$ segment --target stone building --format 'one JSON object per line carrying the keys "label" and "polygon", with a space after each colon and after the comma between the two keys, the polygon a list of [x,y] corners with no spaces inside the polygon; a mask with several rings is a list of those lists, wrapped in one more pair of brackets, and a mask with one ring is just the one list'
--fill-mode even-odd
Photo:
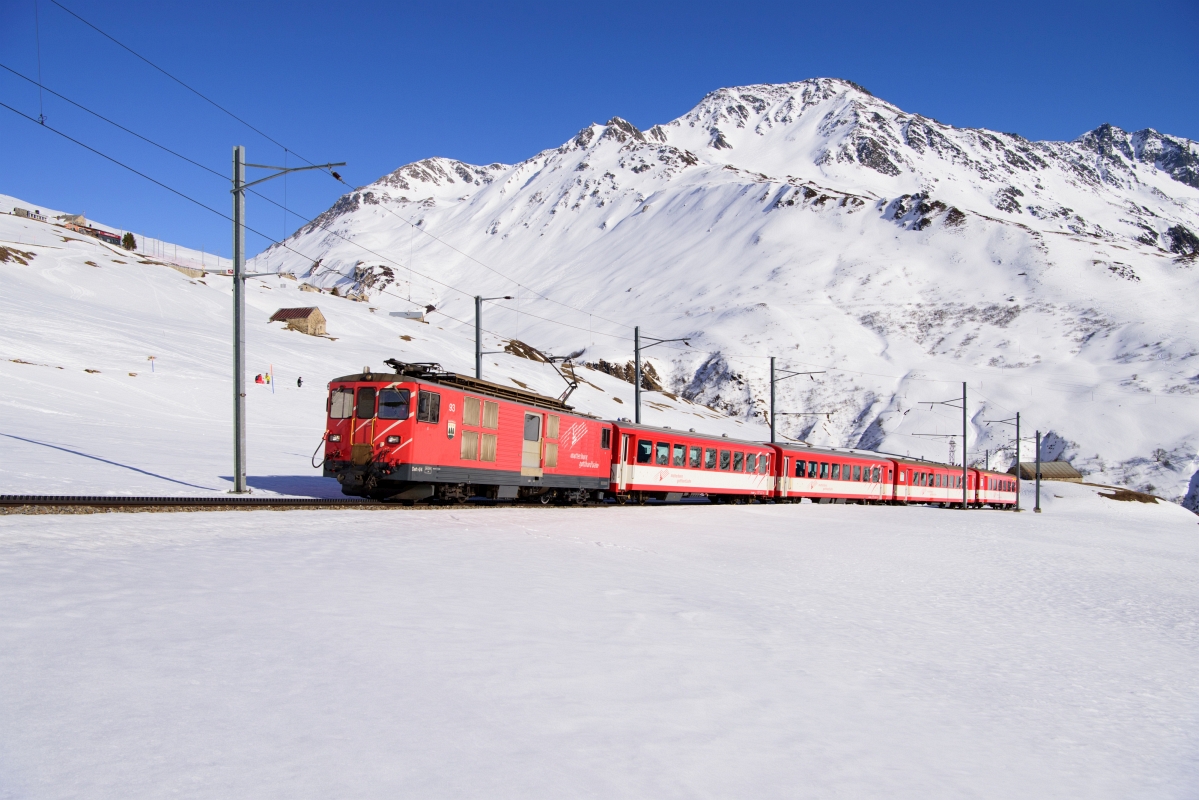
{"label": "stone building", "polygon": [[295,330],[309,335],[320,336],[326,335],[326,319],[318,307],[306,307],[304,308],[282,308],[275,312],[270,319],[270,322],[283,321],[288,329]]}

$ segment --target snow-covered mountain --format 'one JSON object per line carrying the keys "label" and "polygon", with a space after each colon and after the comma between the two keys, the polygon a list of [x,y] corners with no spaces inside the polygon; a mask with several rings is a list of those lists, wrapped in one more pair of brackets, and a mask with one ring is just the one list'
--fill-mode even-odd
{"label": "snow-covered mountain", "polygon": [[1191,321],[1199,243],[1199,144],[1146,129],[1132,134],[1106,124],[1070,142],[1032,142],[1013,134],[955,127],[899,109],[846,80],[817,79],[788,84],[719,89],[681,118],[642,131],[621,118],[583,128],[572,140],[518,164],[477,166],[439,157],[409,164],[341,198],[328,212],[258,258],[255,268],[291,273],[314,287],[376,298],[385,292],[469,322],[473,294],[517,296],[488,310],[488,328],[558,353],[584,349],[582,360],[624,363],[631,357],[633,324],[660,338],[688,337],[689,345],[664,345],[646,353],[673,390],[733,415],[762,419],[767,407],[768,355],[784,369],[825,373],[779,384],[779,408],[809,414],[785,416],[779,428],[791,437],[945,458],[947,441],[916,435],[960,432],[960,411],[918,403],[952,398],[970,386],[971,455],[1003,465],[1012,459],[1012,430],[995,422],[1021,411],[1028,436],[1038,428],[1047,434],[1046,457],[1066,457],[1096,480],[1127,483],[1194,503],[1199,433],[1199,332]]}

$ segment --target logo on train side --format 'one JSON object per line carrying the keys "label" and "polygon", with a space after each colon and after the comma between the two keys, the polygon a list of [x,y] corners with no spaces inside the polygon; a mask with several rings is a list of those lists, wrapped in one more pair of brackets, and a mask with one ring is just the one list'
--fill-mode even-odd
{"label": "logo on train side", "polygon": [[560,441],[565,444],[568,449],[573,447],[576,444],[585,436],[586,430],[584,423],[580,422],[575,422],[561,435]]}

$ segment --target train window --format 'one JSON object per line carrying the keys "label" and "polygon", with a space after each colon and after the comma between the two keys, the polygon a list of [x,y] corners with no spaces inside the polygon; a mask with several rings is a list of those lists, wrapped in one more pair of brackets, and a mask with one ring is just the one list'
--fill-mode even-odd
{"label": "train window", "polygon": [[638,440],[637,453],[637,463],[652,463],[653,457],[653,445],[652,441],[646,440]]}
{"label": "train window", "polygon": [[421,390],[418,394],[418,412],[417,417],[418,421],[434,423],[439,422],[440,410],[440,395],[436,393]]}
{"label": "train window", "polygon": [[481,461],[488,462],[495,462],[497,455],[497,435],[484,433],[480,438],[480,450],[479,457]]}
{"label": "train window", "polygon": [[482,427],[493,430],[498,429],[498,415],[499,407],[497,402],[484,400],[483,405],[483,410]]}
{"label": "train window", "polygon": [[801,459],[797,459],[795,463],[795,469],[794,473],[795,477],[806,477],[806,462]]}
{"label": "train window", "polygon": [[479,447],[479,434],[475,431],[467,430],[463,430],[461,435],[460,456],[462,460],[477,460]]}
{"label": "train window", "polygon": [[656,465],[668,466],[670,461],[670,447],[669,443],[658,442],[656,446]]}
{"label": "train window", "polygon": [[481,400],[477,398],[467,396],[464,398],[462,422],[463,425],[479,427],[481,419]]}
{"label": "train window", "polygon": [[601,431],[601,449],[610,449],[611,445],[611,429],[607,428],[603,428]]}
{"label": "train window", "polygon": [[354,393],[352,389],[346,388],[332,390],[330,401],[330,417],[334,419],[344,419],[352,417]]}
{"label": "train window", "polygon": [[688,467],[697,469],[700,468],[702,459],[703,451],[702,447],[692,446],[689,453],[689,460]]}
{"label": "train window", "polygon": [[705,456],[704,469],[715,469],[717,465],[717,450],[709,448],[705,450]]}
{"label": "train window", "polygon": [[880,483],[880,473],[881,471],[879,467],[874,467],[872,473],[873,483]]}
{"label": "train window", "polygon": [[767,472],[770,458],[769,454],[763,454],[759,456],[759,473],[764,474]]}
{"label": "train window", "polygon": [[739,472],[743,471],[744,465],[744,454],[740,452],[735,452],[733,455],[733,471],[737,471]]}
{"label": "train window", "polygon": [[675,444],[673,447],[673,466],[682,467],[686,465],[686,451],[687,449],[685,445]]}
{"label": "train window", "polygon": [[551,439],[555,439],[559,438],[560,422],[560,417],[557,415],[548,415],[546,426],[546,438]]}
{"label": "train window", "polygon": [[860,465],[855,465],[853,469],[853,480],[860,482],[862,478],[862,470]]}
{"label": "train window", "polygon": [[820,462],[820,473],[819,478],[823,480],[828,479],[829,475],[829,464],[826,462]]}
{"label": "train window", "polygon": [[406,389],[382,389],[379,394],[378,418],[382,419],[405,420],[409,418],[410,402],[410,391]]}
{"label": "train window", "polygon": [[558,465],[558,444],[554,442],[546,442],[545,447],[544,465],[548,468],[556,468]]}
{"label": "train window", "polygon": [[752,453],[746,455],[746,462],[745,471],[748,473],[753,473],[757,471],[757,455]]}
{"label": "train window", "polygon": [[525,441],[530,441],[535,442],[541,440],[541,425],[542,419],[540,415],[536,414],[529,414],[525,413],[523,437]]}
{"label": "train window", "polygon": [[818,463],[814,461],[808,461],[808,477],[813,479],[818,477]]}
{"label": "train window", "polygon": [[720,470],[729,470],[731,463],[731,452],[726,450],[720,450]]}
{"label": "train window", "polygon": [[360,387],[357,392],[357,398],[355,416],[360,419],[369,419],[374,418],[376,407],[376,391],[374,387]]}
{"label": "train window", "polygon": [[840,480],[840,471],[841,465],[837,463],[833,463],[831,466],[831,480]]}

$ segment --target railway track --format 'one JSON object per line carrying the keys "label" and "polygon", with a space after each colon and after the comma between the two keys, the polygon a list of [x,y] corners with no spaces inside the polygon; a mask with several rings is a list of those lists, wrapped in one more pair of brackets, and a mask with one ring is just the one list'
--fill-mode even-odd
{"label": "railway track", "polygon": [[[454,509],[509,507],[516,505],[522,508],[560,508],[564,506],[525,503],[468,502],[462,503],[422,503],[414,506],[401,503],[387,503],[365,499],[343,498],[218,497],[93,496],[59,495],[0,495],[0,514],[64,514],[219,511],[243,510],[373,510]],[[588,503],[572,507],[600,507],[603,503]]]}
{"label": "railway track", "polygon": [[0,495],[0,514],[55,514],[125,512],[166,512],[244,510],[324,510],[337,509],[374,510],[403,508],[398,505],[351,498],[337,499],[258,497],[183,497],[115,496],[39,495]]}

